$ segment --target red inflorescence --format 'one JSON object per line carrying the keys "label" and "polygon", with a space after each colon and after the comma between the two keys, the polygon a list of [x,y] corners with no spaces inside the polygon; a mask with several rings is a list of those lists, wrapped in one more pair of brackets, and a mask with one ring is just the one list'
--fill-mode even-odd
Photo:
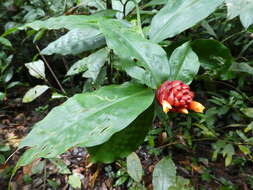
{"label": "red inflorescence", "polygon": [[202,113],[205,108],[203,105],[195,101],[193,101],[194,95],[194,94],[190,89],[190,87],[182,82],[177,80],[173,81],[167,81],[162,84],[157,91],[156,95],[157,99],[159,102],[163,107],[163,111],[166,113],[170,111],[188,114],[188,109],[193,110],[193,111]]}

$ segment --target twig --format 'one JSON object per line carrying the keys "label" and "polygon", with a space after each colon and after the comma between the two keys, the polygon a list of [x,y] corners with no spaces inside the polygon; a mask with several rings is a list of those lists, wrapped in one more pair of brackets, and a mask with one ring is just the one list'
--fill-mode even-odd
{"label": "twig", "polygon": [[46,64],[46,65],[54,78],[56,81],[61,90],[65,95],[66,93],[66,92],[59,81],[52,69],[47,61],[43,55],[42,55],[40,50],[38,46],[36,45],[35,45],[37,49],[38,50],[40,55]]}
{"label": "twig", "polygon": [[9,160],[19,149],[18,148],[6,159],[5,163],[6,165]]}
{"label": "twig", "polygon": [[163,148],[176,144],[181,143],[177,141],[170,143],[157,147],[155,147],[159,149]]}
{"label": "twig", "polygon": [[44,168],[43,182],[43,190],[46,190],[46,165]]}

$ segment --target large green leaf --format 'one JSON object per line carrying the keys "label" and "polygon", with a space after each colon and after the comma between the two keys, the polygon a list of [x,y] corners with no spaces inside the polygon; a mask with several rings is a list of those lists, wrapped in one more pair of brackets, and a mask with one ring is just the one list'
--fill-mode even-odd
{"label": "large green leaf", "polygon": [[198,56],[202,67],[209,71],[218,78],[225,80],[229,79],[233,77],[233,74],[229,69],[234,60],[230,52],[229,48],[228,48],[218,41],[216,40],[203,39],[199,39],[192,42],[191,45],[193,50]]}
{"label": "large green leaf", "polygon": [[37,21],[30,23],[24,25],[24,26],[18,28],[21,30],[28,29],[26,28],[31,28],[35,30],[38,30],[43,28],[51,30],[54,29],[58,29],[65,28],[70,30],[74,29],[86,28],[88,24],[89,25],[96,25],[97,21],[102,18],[97,16],[76,15],[75,15],[71,15],[69,16],[65,16],[53,17],[43,21]]}
{"label": "large green leaf", "polygon": [[77,74],[86,71],[83,75],[83,77],[90,78],[94,81],[96,80],[99,74],[101,69],[105,63],[109,53],[109,49],[108,48],[104,48],[100,50],[99,50],[94,53],[93,53],[87,57],[84,58],[78,61],[72,65],[67,74],[68,76]]}
{"label": "large green leaf", "polygon": [[152,90],[141,85],[130,83],[126,83],[121,85],[113,85],[101,88],[98,90],[90,93],[78,94],[67,100],[66,102],[59,106],[54,108],[43,120],[37,123],[29,134],[24,138],[19,147],[20,148],[27,146],[31,148],[23,155],[18,164],[18,166],[24,165],[29,163],[34,159],[40,157],[52,158],[64,152],[70,148],[77,145],[88,147],[99,145],[107,141],[114,134],[122,130],[130,124],[139,115],[150,106],[154,98],[154,94]]}
{"label": "large green leaf", "polygon": [[174,36],[193,26],[205,18],[213,12],[214,12],[217,7],[223,3],[223,0],[169,0],[165,7],[160,10],[153,18],[151,23],[150,34],[150,38],[152,41],[159,42],[163,40]]}
{"label": "large green leaf", "polygon": [[79,29],[74,29],[70,31],[66,34],[55,41],[51,43],[44,49],[43,49],[41,53],[46,55],[50,55],[56,53],[63,55],[72,54],[78,54],[83,52],[86,51],[95,49],[105,45],[105,40],[103,35],[99,30],[94,27],[85,27],[87,28]]}
{"label": "large green leaf", "polygon": [[252,23],[253,25],[253,15],[252,17],[253,9],[253,1],[251,0],[226,0],[226,2],[228,10],[228,16],[227,14],[228,19],[232,19],[237,16],[240,16],[240,18],[242,25],[246,28],[248,28]]}
{"label": "large green leaf", "polygon": [[144,112],[137,118],[136,118],[134,122],[129,126],[123,130],[115,134],[111,137],[109,141],[105,142],[104,144],[93,147],[88,148],[88,150],[91,155],[91,160],[94,162],[98,162],[109,163],[113,162],[118,159],[123,158],[127,156],[132,152],[136,150],[141,143],[143,143],[144,140],[152,124],[153,116],[153,112],[149,109]]}
{"label": "large green leaf", "polygon": [[198,58],[198,57],[192,50],[189,42],[187,42],[175,49],[171,56],[169,61],[171,69],[171,73],[170,80],[179,80],[187,84],[190,84],[194,77],[197,73],[199,69],[200,65]]}
{"label": "large green leaf", "polygon": [[142,67],[149,71],[154,79],[157,87],[163,82],[169,78],[170,71],[169,65],[166,53],[160,46],[144,38],[139,34],[131,28],[128,27],[124,24],[117,20],[110,19],[102,21],[104,22],[99,22],[100,29],[104,34],[106,38],[107,45],[114,50],[115,53],[122,59],[131,60],[129,61],[138,60],[135,62],[139,62],[141,67]]}
{"label": "large green leaf", "polygon": [[165,157],[156,165],[154,170],[153,173],[153,179],[152,181],[154,190],[168,190],[168,188],[174,186],[176,183],[176,167],[173,161],[169,158]]}

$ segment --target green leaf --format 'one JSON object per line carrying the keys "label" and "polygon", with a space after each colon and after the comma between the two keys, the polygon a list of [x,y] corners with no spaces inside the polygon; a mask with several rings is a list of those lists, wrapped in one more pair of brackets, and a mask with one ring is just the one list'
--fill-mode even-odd
{"label": "green leaf", "polygon": [[253,108],[249,108],[251,107],[247,108],[242,108],[241,111],[242,112],[248,117],[251,118],[253,118]]}
{"label": "green leaf", "polygon": [[6,88],[9,89],[19,85],[23,85],[25,84],[19,81],[14,81],[10,83],[9,83]]}
{"label": "green leaf", "polygon": [[36,78],[40,79],[44,79],[46,78],[45,73],[45,69],[44,62],[41,60],[37,60],[39,61],[29,62],[31,63],[27,63],[24,65],[28,68],[30,75],[35,77]]}
{"label": "green leaf", "polygon": [[148,109],[135,119],[128,127],[123,130],[119,132],[114,134],[108,141],[100,145],[93,147],[88,148],[88,150],[91,156],[91,160],[92,162],[96,162],[111,163],[118,159],[123,158],[127,156],[138,148],[139,145],[142,144],[148,132],[151,127],[153,118],[153,112],[149,109]]}
{"label": "green leaf", "polygon": [[190,84],[194,77],[196,75],[198,71],[200,66],[200,61],[199,63],[198,57],[192,50],[189,42],[187,42],[185,43],[176,49],[174,51],[171,56],[169,61],[171,73],[170,80],[179,80],[187,84]]}
{"label": "green leaf", "polygon": [[7,47],[12,47],[12,46],[11,42],[7,39],[3,37],[0,36],[0,44],[1,44]]}
{"label": "green leaf", "polygon": [[253,122],[251,122],[244,130],[245,133],[249,133],[248,132],[253,130]]}
{"label": "green leaf", "polygon": [[148,7],[152,6],[161,5],[167,4],[168,0],[153,0],[149,2],[145,5],[145,8]]}
{"label": "green leaf", "polygon": [[241,63],[233,63],[230,68],[231,71],[240,72],[247,73],[253,75],[253,67],[252,67],[247,63],[243,63],[243,62]]}
{"label": "green leaf", "polygon": [[244,28],[248,28],[249,26],[253,24],[253,19],[252,15],[253,11],[253,4],[252,0],[248,0],[245,6],[240,15],[240,19],[242,24],[244,27]]}
{"label": "green leaf", "polygon": [[27,103],[31,102],[41,95],[46,91],[47,91],[49,87],[45,85],[38,85],[34,87],[27,92],[26,93],[23,98],[22,102],[25,103]]}
{"label": "green leaf", "polygon": [[169,187],[173,186],[176,182],[176,167],[173,161],[169,158],[165,157],[156,165],[154,170],[153,173],[153,179],[152,181],[154,190],[168,190]]}
{"label": "green leaf", "polygon": [[244,4],[242,3],[246,0],[225,0],[227,7],[227,17],[228,19],[232,19],[236,17],[240,14],[242,5]]}
{"label": "green leaf", "polygon": [[160,10],[153,18],[151,23],[150,34],[150,38],[152,41],[159,42],[167,38],[171,38],[189,28],[190,28],[208,16],[215,11],[217,7],[223,3],[223,0],[185,0],[169,0],[165,7]]}
{"label": "green leaf", "polygon": [[138,66],[141,66],[150,72],[155,82],[157,87],[166,80],[168,80],[170,72],[169,64],[167,58],[166,52],[158,45],[148,40],[143,38],[142,36],[132,29],[128,27],[121,22],[120,21],[111,19],[112,20],[105,20],[99,23],[99,25],[106,38],[107,45],[122,59],[125,60],[125,59],[131,61],[136,60],[141,64]]}
{"label": "green leaf", "polygon": [[214,74],[216,76],[221,79],[226,80],[230,79],[234,76],[233,75],[229,69],[234,60],[230,52],[229,48],[228,48],[218,41],[216,40],[203,39],[199,39],[192,42],[191,45],[194,52],[198,55],[201,65],[204,69],[208,70]]}
{"label": "green leaf", "polygon": [[33,180],[28,174],[25,174],[23,177],[23,181],[27,184],[31,183]]}
{"label": "green leaf", "polygon": [[6,96],[6,93],[2,92],[0,92],[0,102],[4,100]]}
{"label": "green leaf", "polygon": [[230,165],[232,161],[232,157],[235,153],[235,151],[233,145],[229,144],[227,144],[224,148],[223,146],[223,150],[222,154],[223,152],[223,157],[227,157],[225,159],[225,165],[226,167]]}
{"label": "green leaf", "polygon": [[107,9],[106,8],[106,2],[105,2],[102,0],[80,0],[80,2],[79,6],[81,6],[81,5],[88,8],[91,7],[93,8],[88,10],[91,12],[95,12],[103,10]]}
{"label": "green leaf", "polygon": [[119,177],[115,183],[114,186],[116,186],[116,187],[121,185],[125,183],[128,179],[128,177],[129,176],[123,175]]}
{"label": "green leaf", "polygon": [[47,182],[53,189],[57,189],[59,186],[60,185],[56,182],[52,180],[48,179],[47,178]]}
{"label": "green leaf", "polygon": [[69,176],[68,184],[69,184],[74,188],[81,188],[81,181],[79,175],[76,173],[73,174]]}
{"label": "green leaf", "polygon": [[94,53],[90,54],[89,56],[82,59],[73,64],[72,66],[67,73],[67,76],[73,75],[86,71],[83,75],[83,77],[90,78],[94,81],[96,80],[99,74],[101,69],[104,65],[109,54],[109,50],[108,48],[104,48],[99,50]]}
{"label": "green leaf", "polygon": [[[112,2],[112,7],[113,9],[118,11],[118,13],[116,15],[117,18],[122,19],[124,17],[123,13],[125,10],[125,16],[127,16],[135,7],[135,3],[133,1],[125,0],[114,0],[110,1]],[[137,4],[138,3],[142,0],[136,0]],[[124,5],[125,3],[125,7]]]}
{"label": "green leaf", "polygon": [[206,20],[204,20],[201,22],[201,26],[205,29],[206,29],[206,32],[211,35],[217,39],[218,38],[214,30]]}
{"label": "green leaf", "polygon": [[4,83],[8,83],[12,78],[14,73],[13,71],[13,67],[8,67],[10,68],[7,68],[4,72],[1,77]]}
{"label": "green leaf", "polygon": [[71,173],[67,166],[64,162],[63,160],[57,158],[53,158],[49,160],[51,161],[54,165],[56,165],[59,170],[58,172],[61,174],[69,174]]}
{"label": "green leaf", "polygon": [[228,19],[232,19],[236,17],[236,16],[240,16],[240,18],[242,25],[246,28],[248,28],[252,23],[253,25],[253,19],[252,15],[253,9],[253,4],[252,0],[226,0],[226,4],[228,9],[228,16],[227,14]]}
{"label": "green leaf", "polygon": [[0,154],[0,164],[4,164],[6,160],[3,154]]}
{"label": "green leaf", "polygon": [[23,26],[19,27],[20,30],[25,30],[23,29],[31,28],[35,30],[39,30],[43,28],[51,30],[56,29],[54,30],[64,28],[71,30],[74,29],[80,29],[85,28],[88,26],[96,26],[98,20],[102,18],[97,16],[76,15],[71,15],[69,16],[65,16],[53,17],[43,21],[37,21],[30,23],[26,24]]}
{"label": "green leaf", "polygon": [[114,85],[103,87],[96,91],[90,93],[78,94],[67,100],[66,102],[59,106],[54,108],[44,119],[36,124],[32,130],[21,142],[19,148],[28,146],[31,147],[21,158],[18,163],[18,166],[26,165],[36,158],[42,157],[47,158],[53,158],[74,146],[92,147],[103,143],[109,140],[112,135],[124,129],[144,111],[150,106],[154,98],[154,94],[152,90],[141,85],[130,83],[125,83],[121,85]]}
{"label": "green leaf", "polygon": [[6,152],[11,150],[10,146],[5,144],[3,145],[0,144],[0,152]]}
{"label": "green leaf", "polygon": [[128,156],[127,159],[127,171],[130,176],[137,182],[140,182],[142,178],[143,173],[143,169],[141,163],[141,162],[137,154],[133,152],[133,153]]}
{"label": "green leaf", "polygon": [[190,186],[190,180],[188,179],[186,179],[180,176],[177,176],[176,179],[176,184],[170,187],[168,190],[194,190],[194,188]]}
{"label": "green leaf", "polygon": [[246,155],[250,155],[251,151],[250,150],[247,146],[242,145],[238,145],[239,149]]}
{"label": "green leaf", "polygon": [[152,76],[152,73],[148,70],[143,69],[139,63],[137,62],[136,64],[134,61],[119,59],[120,60],[115,60],[113,64],[114,64],[115,68],[122,71],[125,71],[128,75],[137,80],[138,83],[144,84],[150,87],[151,88],[155,89],[157,86],[156,82]]}
{"label": "green leaf", "polygon": [[41,174],[42,173],[45,166],[46,166],[46,162],[44,161],[39,161],[34,165],[32,167],[32,171],[31,169],[32,173],[33,174]]}
{"label": "green leaf", "polygon": [[50,43],[46,48],[41,51],[41,53],[47,55],[51,55],[55,53],[63,55],[72,54],[78,54],[83,52],[86,51],[95,49],[105,45],[105,40],[103,35],[99,30],[94,27],[87,27],[84,29],[74,29],[70,31],[66,34],[55,41]]}

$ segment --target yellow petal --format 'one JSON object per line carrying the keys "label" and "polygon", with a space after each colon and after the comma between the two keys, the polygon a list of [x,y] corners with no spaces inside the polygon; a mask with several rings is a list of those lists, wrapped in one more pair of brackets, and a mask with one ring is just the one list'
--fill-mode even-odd
{"label": "yellow petal", "polygon": [[188,114],[190,112],[185,108],[179,108],[181,109],[177,109],[177,110],[179,113]]}
{"label": "yellow petal", "polygon": [[162,103],[163,109],[163,110],[166,114],[167,113],[171,110],[169,109],[172,109],[172,106],[165,100],[164,99]]}
{"label": "yellow petal", "polygon": [[192,101],[188,106],[188,109],[192,110],[199,113],[203,113],[203,112],[205,108],[202,104],[196,101]]}

